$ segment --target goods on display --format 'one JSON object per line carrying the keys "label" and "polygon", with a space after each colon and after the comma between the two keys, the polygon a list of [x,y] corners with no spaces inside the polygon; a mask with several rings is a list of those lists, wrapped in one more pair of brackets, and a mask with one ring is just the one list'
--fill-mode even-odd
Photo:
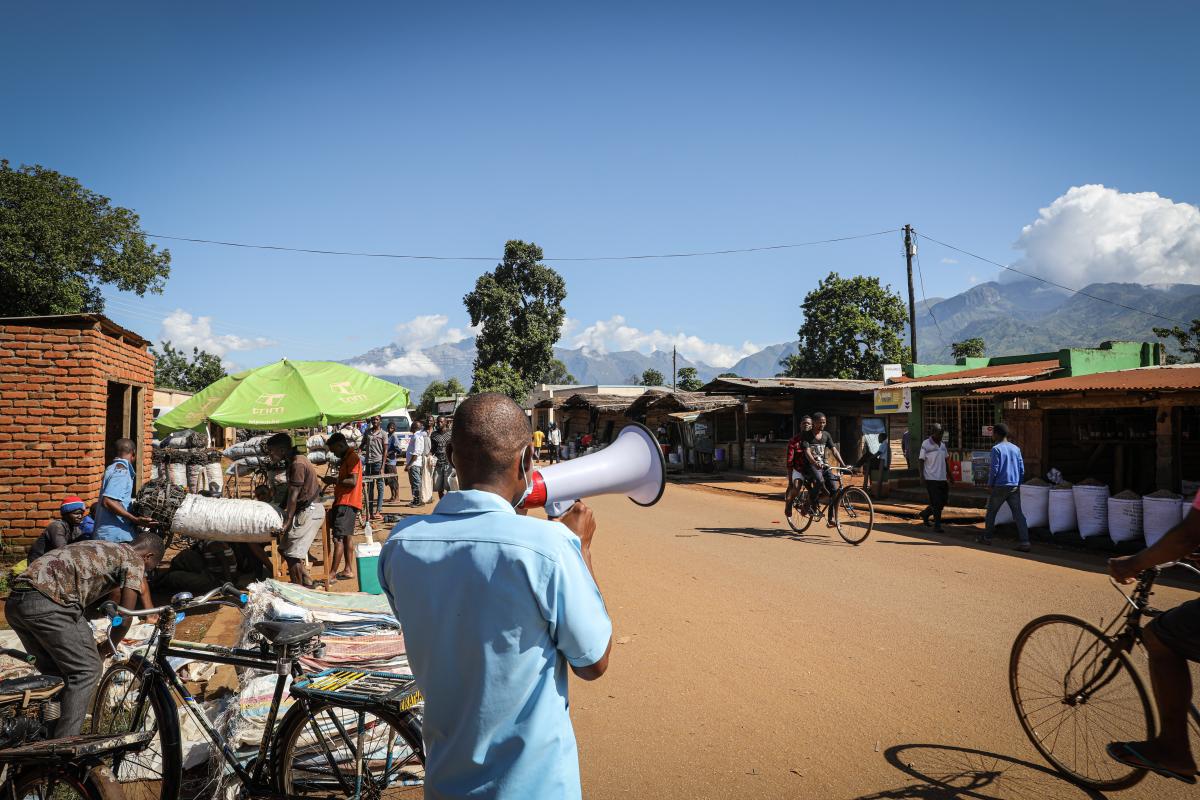
{"label": "goods on display", "polygon": [[1090,480],[1076,484],[1072,490],[1079,533],[1083,538],[1108,534],[1108,509],[1109,487],[1098,482]]}
{"label": "goods on display", "polygon": [[1160,490],[1142,498],[1143,520],[1143,530],[1147,546],[1151,546],[1159,541],[1165,533],[1178,524],[1182,518],[1182,509],[1180,496],[1170,491]]}
{"label": "goods on display", "polygon": [[1049,506],[1050,484],[1039,479],[1034,479],[1019,487],[1022,509],[1026,519],[1028,527],[1033,528],[1047,527],[1049,523]]}
{"label": "goods on display", "polygon": [[265,435],[259,435],[236,444],[226,449],[223,453],[225,457],[235,461],[245,458],[265,455],[265,451],[262,448],[268,437]]}
{"label": "goods on display", "polygon": [[1056,486],[1050,490],[1048,498],[1048,525],[1052,534],[1062,533],[1077,530],[1077,517],[1072,488],[1069,484],[1065,486]]}
{"label": "goods on display", "polygon": [[198,539],[238,542],[269,543],[273,533],[278,532],[282,525],[280,514],[273,506],[256,500],[206,497],[199,495],[188,495],[180,505],[171,522],[172,533]]}
{"label": "goods on display", "polygon": [[1134,540],[1142,538],[1143,510],[1142,498],[1136,493],[1127,490],[1107,499],[1107,516],[1109,535],[1114,543]]}
{"label": "goods on display", "polygon": [[187,469],[185,463],[169,463],[167,466],[167,473],[169,481],[176,486],[187,487],[188,483],[187,476]]}
{"label": "goods on display", "polygon": [[205,478],[206,476],[205,464],[190,463],[186,465],[187,486],[190,492],[197,493],[207,489]]}

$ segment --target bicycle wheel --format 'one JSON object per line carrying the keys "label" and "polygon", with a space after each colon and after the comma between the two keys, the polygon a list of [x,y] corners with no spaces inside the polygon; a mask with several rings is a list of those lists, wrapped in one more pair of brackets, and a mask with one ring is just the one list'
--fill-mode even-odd
{"label": "bicycle wheel", "polygon": [[90,775],[80,776],[74,771],[57,767],[39,767],[22,771],[16,775],[11,784],[12,794],[9,793],[9,785],[0,789],[0,795],[6,800],[106,800],[110,795],[106,794]]}
{"label": "bicycle wheel", "polygon": [[801,487],[793,499],[791,514],[786,516],[789,525],[794,532],[802,533],[810,527],[813,519],[809,510],[810,494],[806,487]]}
{"label": "bicycle wheel", "polygon": [[358,753],[362,752],[361,796],[375,800],[392,800],[396,798],[420,798],[423,794],[424,756],[419,717],[410,711],[397,716],[381,709],[363,716],[361,726],[359,711],[322,703],[297,702],[285,715],[271,747],[274,758],[272,766],[277,791],[291,798],[345,796],[354,796],[358,785]]}
{"label": "bicycle wheel", "polygon": [[117,734],[138,731],[153,731],[154,735],[142,750],[115,754],[107,758],[105,763],[129,800],[174,800],[178,797],[182,771],[180,735],[177,710],[166,690],[155,679],[145,680],[146,664],[141,657],[135,656],[127,661],[113,663],[101,678],[93,702],[91,728],[93,733]]}
{"label": "bicycle wheel", "polygon": [[1144,741],[1154,734],[1154,717],[1144,684],[1124,653],[1114,647],[1099,629],[1084,620],[1064,615],[1047,615],[1029,622],[1018,635],[1011,651],[1009,671],[1010,690],[1018,719],[1034,747],[1069,780],[1086,788],[1101,791],[1119,790],[1134,785],[1144,777],[1145,771],[1126,766],[1108,757],[1104,747],[1112,741]]}
{"label": "bicycle wheel", "polygon": [[865,491],[859,487],[853,486],[842,489],[837,498],[837,506],[835,512],[835,521],[838,532],[845,541],[853,545],[858,545],[867,539],[873,527],[874,516],[873,503]]}

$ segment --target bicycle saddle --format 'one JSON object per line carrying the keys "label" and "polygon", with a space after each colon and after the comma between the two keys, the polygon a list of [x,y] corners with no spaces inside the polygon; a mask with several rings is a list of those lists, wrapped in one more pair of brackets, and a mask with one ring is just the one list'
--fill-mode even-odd
{"label": "bicycle saddle", "polygon": [[303,643],[320,635],[324,630],[323,624],[318,622],[314,623],[263,621],[253,625],[256,631],[272,644],[285,646]]}
{"label": "bicycle saddle", "polygon": [[52,696],[62,689],[63,679],[55,676],[36,674],[23,677],[4,680],[0,680],[0,702],[4,702],[14,697],[23,697],[27,694],[36,699],[41,699]]}

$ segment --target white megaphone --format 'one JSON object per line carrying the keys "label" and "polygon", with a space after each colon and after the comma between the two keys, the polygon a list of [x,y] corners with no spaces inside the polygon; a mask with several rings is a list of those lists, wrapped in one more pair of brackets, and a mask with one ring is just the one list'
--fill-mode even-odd
{"label": "white megaphone", "polygon": [[523,508],[544,507],[551,518],[562,516],[578,499],[605,494],[623,494],[639,505],[650,506],[658,502],[665,488],[665,465],[661,448],[653,433],[644,425],[633,423],[622,429],[612,443],[601,451],[566,462],[558,463],[532,473],[532,489],[521,504]]}

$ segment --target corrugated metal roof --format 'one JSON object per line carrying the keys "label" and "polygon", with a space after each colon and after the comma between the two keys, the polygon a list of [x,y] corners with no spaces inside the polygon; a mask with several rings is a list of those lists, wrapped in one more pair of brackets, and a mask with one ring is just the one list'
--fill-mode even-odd
{"label": "corrugated metal roof", "polygon": [[591,408],[601,411],[624,411],[638,398],[624,395],[582,394],[575,394],[562,403],[562,408]]}
{"label": "corrugated metal roof", "polygon": [[946,373],[915,379],[904,377],[894,379],[892,384],[911,388],[935,388],[998,383],[1011,383],[1041,377],[1060,370],[1062,366],[1058,360],[1045,360],[1043,361],[1004,364]]}
{"label": "corrugated metal roof", "polygon": [[817,391],[869,393],[884,385],[882,381],[875,381],[844,379],[804,378],[739,378],[728,377],[715,379],[699,390],[709,394],[740,394],[773,393],[784,394],[799,391]]}
{"label": "corrugated metal roof", "polygon": [[1200,391],[1200,364],[1188,364],[1138,368],[1024,383],[999,389],[979,389],[976,393],[1015,395],[1080,392],[1085,391]]}

